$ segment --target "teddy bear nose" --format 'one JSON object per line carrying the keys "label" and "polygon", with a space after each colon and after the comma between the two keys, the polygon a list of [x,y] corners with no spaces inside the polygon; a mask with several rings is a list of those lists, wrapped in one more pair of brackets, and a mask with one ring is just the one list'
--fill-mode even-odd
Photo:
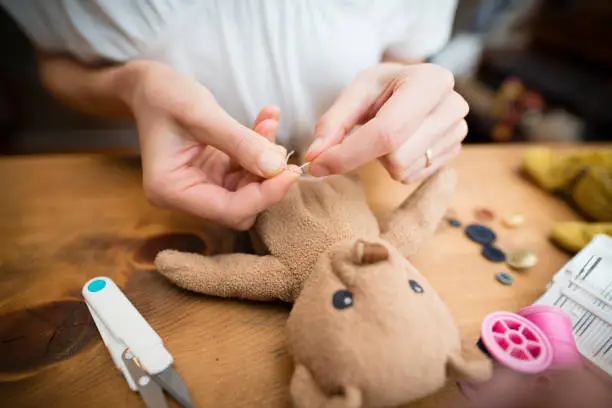
{"label": "teddy bear nose", "polygon": [[372,243],[360,240],[355,243],[355,263],[358,265],[365,265],[372,264],[384,261],[389,258],[389,253],[387,248],[381,244],[377,243]]}

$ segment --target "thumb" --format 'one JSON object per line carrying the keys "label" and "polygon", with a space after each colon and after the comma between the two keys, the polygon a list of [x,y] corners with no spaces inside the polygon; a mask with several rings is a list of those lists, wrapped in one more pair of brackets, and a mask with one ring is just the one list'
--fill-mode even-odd
{"label": "thumb", "polygon": [[315,139],[307,151],[305,157],[306,161],[311,162],[329,147],[339,144],[352,129],[356,125],[364,122],[372,104],[372,97],[368,91],[366,81],[356,81],[346,87],[331,107],[321,116],[314,129]]}
{"label": "thumb", "polygon": [[287,152],[285,148],[272,142],[253,130],[238,124],[230,124],[224,137],[222,128],[218,134],[220,136],[210,143],[224,152],[248,171],[264,178],[269,178],[277,175],[286,169],[286,162]]}
{"label": "thumb", "polygon": [[242,125],[234,119],[220,107],[216,106],[205,115],[201,115],[198,119],[187,122],[189,131],[201,142],[211,145],[226,154],[234,161],[249,172],[264,178],[274,177],[285,170],[287,152],[285,148],[274,143],[265,137],[263,137],[254,130]]}

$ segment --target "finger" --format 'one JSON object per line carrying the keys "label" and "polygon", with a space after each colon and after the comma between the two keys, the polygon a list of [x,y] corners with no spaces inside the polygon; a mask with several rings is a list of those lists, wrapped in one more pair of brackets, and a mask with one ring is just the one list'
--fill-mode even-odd
{"label": "finger", "polygon": [[260,123],[268,119],[272,119],[278,122],[280,117],[280,108],[274,105],[270,105],[263,108],[259,113],[253,124],[253,130],[257,131],[256,129]]}
{"label": "finger", "polygon": [[[271,141],[274,141],[276,137],[278,128],[278,122],[274,119],[266,119],[258,125],[255,129],[256,132]],[[252,173],[243,171],[237,173],[238,177],[235,189],[239,189],[248,184],[254,182],[261,182],[262,178]],[[239,169],[239,164],[236,163],[234,167]]]}
{"label": "finger", "polygon": [[365,70],[342,91],[334,103],[322,116],[317,123],[314,130],[315,140],[308,150],[305,156],[306,161],[311,162],[330,146],[338,144],[348,135],[355,126],[364,123],[373,116],[392,93],[394,81],[405,66],[398,64],[388,63],[380,65],[373,69]]}
{"label": "finger", "polygon": [[237,219],[233,227],[240,229],[249,228],[245,224],[246,221],[260,213],[269,207],[281,201],[286,195],[291,187],[299,178],[300,174],[295,166],[290,166],[290,169],[276,177],[259,182],[254,182],[246,185],[233,193],[226,204],[227,212]]}
{"label": "finger", "polygon": [[[278,127],[278,121],[273,118],[262,119],[254,128],[254,131],[269,141],[274,142],[276,138]],[[234,170],[243,169],[240,163],[234,160],[231,160],[230,168]],[[256,177],[262,178],[260,177],[256,175]]]}
{"label": "finger", "polygon": [[437,143],[440,138],[450,134],[455,134],[462,141],[467,134],[467,125],[464,119],[469,111],[469,107],[464,98],[455,92],[451,92],[434,110],[423,122],[416,132],[394,151],[382,157],[381,162],[393,165],[387,170],[392,174],[396,174],[405,170],[418,159],[422,158],[426,150]]}
{"label": "finger", "polygon": [[[278,122],[274,119],[266,119],[258,125],[255,129],[256,132],[271,141],[274,141],[276,137],[278,128]],[[237,185],[236,189],[241,188],[246,185],[253,182],[261,182],[262,178],[254,174],[246,172],[240,172],[236,174],[238,174]],[[239,164],[236,163],[235,166],[239,168]]]}
{"label": "finger", "polygon": [[496,371],[495,376],[492,380],[478,387],[476,393],[467,400],[460,396],[459,401],[451,400],[449,406],[444,408],[456,407],[471,408],[488,408],[492,407],[499,408],[513,408],[526,407],[523,403],[527,402],[528,393],[524,377],[518,375],[514,372],[503,368]]}
{"label": "finger", "polygon": [[305,156],[305,160],[309,162],[313,160],[324,150],[330,146],[340,143],[353,127],[363,121],[373,101],[376,97],[369,89],[371,86],[367,78],[358,78],[340,93],[338,98],[333,104],[321,117],[316,124],[314,130],[315,140],[308,149]]}
{"label": "finger", "polygon": [[[260,121],[254,128],[255,132],[266,138],[268,140],[272,142],[275,140],[277,134],[278,126],[277,116],[263,119],[262,118],[266,116],[263,111],[260,117]],[[250,183],[263,181],[261,177],[252,173],[243,171],[237,171],[230,175],[232,179],[227,180],[226,187],[232,191],[235,191]],[[231,168],[237,170],[241,169],[240,164],[233,161],[231,163]]]}
{"label": "finger", "polygon": [[[239,190],[246,186],[253,183],[260,184],[262,183],[262,178],[250,173],[245,173],[242,177],[238,183],[236,190]],[[289,172],[293,171],[298,174],[298,178],[301,172],[298,167],[294,166],[288,166]],[[278,200],[273,200],[271,204],[266,204],[266,208],[271,205],[281,200],[286,194],[285,192],[280,195]],[[261,211],[257,212],[246,217],[247,220],[251,218],[256,216]],[[272,187],[280,188],[278,185],[272,185]],[[241,224],[250,225],[248,221]],[[274,199],[274,193],[270,198]],[[247,225],[245,228],[249,228]],[[264,183],[267,181],[263,181]]]}
{"label": "finger", "polygon": [[247,175],[251,176],[253,180],[259,180],[259,181],[263,180],[262,178],[246,171],[240,168],[229,173],[227,173],[220,184],[226,189],[230,191],[236,191],[241,185],[242,181],[245,177]]}
{"label": "finger", "polygon": [[261,183],[263,179],[257,176],[250,173],[243,172],[243,173],[239,180],[238,179],[236,190],[238,190],[249,184],[254,183]]}
{"label": "finger", "polygon": [[157,202],[157,205],[186,212],[201,218],[214,221],[229,227],[239,229],[248,228],[248,220],[278,201],[282,200],[293,183],[299,178],[299,174],[291,171],[285,171],[281,174],[260,183],[252,183],[235,192],[229,191],[222,187],[204,182],[199,182],[184,189],[168,191],[162,194],[164,203]]}
{"label": "finger", "polygon": [[340,144],[330,147],[318,156],[312,163],[311,171],[314,176],[321,176],[329,174],[337,174],[349,172],[370,161],[395,150],[419,128],[425,119],[444,99],[451,92],[454,85],[452,74],[441,68],[428,65],[426,68],[422,67],[405,70],[402,78],[397,81],[397,87],[391,96],[377,113],[375,117],[353,133]]}
{"label": "finger", "polygon": [[278,124],[279,126],[277,119],[271,118],[262,120],[254,129],[254,131],[264,137],[272,143],[276,138],[277,133],[278,129]]}
{"label": "finger", "polygon": [[437,161],[440,156],[451,148],[462,143],[466,136],[468,131],[467,123],[463,120],[460,120],[438,134],[439,128],[428,128],[424,126],[393,154],[382,157],[380,161],[392,178],[398,181],[405,178],[407,174],[414,172],[425,167],[427,161],[426,152],[429,149],[432,155],[432,160]]}
{"label": "finger", "polygon": [[212,146],[225,153],[247,170],[264,178],[273,177],[284,170],[284,164],[287,153],[286,149],[269,141],[267,138],[263,138],[254,131],[240,124],[215,103],[200,103],[201,99],[189,101],[193,106],[187,104],[187,110],[180,116],[181,122],[198,141]]}
{"label": "finger", "polygon": [[459,155],[461,151],[461,144],[456,144],[446,151],[445,151],[434,161],[430,167],[426,167],[424,165],[418,170],[411,173],[407,172],[405,176],[401,180],[403,183],[408,184],[422,180],[428,177],[434,173],[443,166],[448,164],[448,163]]}
{"label": "finger", "polygon": [[[465,121],[461,121],[448,131],[449,132],[437,140],[430,149],[432,163],[440,161],[439,158],[449,151],[461,145],[467,133],[467,125]],[[421,156],[412,161],[404,173],[413,173],[418,170],[425,168],[427,164],[427,157],[425,152]]]}

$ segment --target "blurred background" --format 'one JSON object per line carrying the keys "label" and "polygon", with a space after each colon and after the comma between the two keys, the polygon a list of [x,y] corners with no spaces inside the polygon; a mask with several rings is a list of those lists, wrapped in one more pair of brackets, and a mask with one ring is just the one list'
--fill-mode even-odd
{"label": "blurred background", "polygon": [[[465,143],[568,142],[612,141],[612,0],[460,0],[452,38],[447,47],[430,59],[454,71],[457,83],[456,89],[470,102],[471,110],[468,119],[470,131]],[[137,150],[137,138],[132,122],[87,117],[62,106],[46,93],[38,81],[32,50],[26,38],[5,12],[0,8],[0,46],[5,57],[0,61],[0,154],[13,154]]]}

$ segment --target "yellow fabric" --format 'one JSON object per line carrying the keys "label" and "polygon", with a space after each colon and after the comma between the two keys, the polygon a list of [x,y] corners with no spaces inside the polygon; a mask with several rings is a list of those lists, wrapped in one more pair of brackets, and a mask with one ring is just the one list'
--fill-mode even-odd
{"label": "yellow fabric", "polygon": [[562,248],[572,253],[576,253],[586,246],[597,234],[606,234],[612,236],[612,223],[599,223],[577,222],[559,222],[554,225],[551,236],[553,241]]}
{"label": "yellow fabric", "polygon": [[592,166],[587,170],[583,176],[578,179],[572,190],[572,198],[574,202],[585,215],[592,220],[603,222],[612,222],[612,162],[608,165],[604,166]]}
{"label": "yellow fabric", "polygon": [[585,222],[559,222],[554,225],[550,235],[551,240],[568,252],[575,253],[582,249],[597,233],[612,234],[610,227],[612,220],[612,149],[597,148],[591,149],[571,149],[562,153],[555,153],[552,149],[544,147],[530,148],[523,157],[523,169],[533,182],[545,191],[552,193],[566,192],[568,201],[580,214],[586,218]]}
{"label": "yellow fabric", "polygon": [[552,149],[544,147],[529,148],[523,158],[523,167],[526,172],[533,180],[537,185],[546,191],[551,192],[562,190],[570,187],[572,183],[580,174],[584,169],[604,167],[602,168],[612,169],[612,149],[605,149],[601,148],[588,150],[582,149],[571,150],[561,153],[555,153]]}

